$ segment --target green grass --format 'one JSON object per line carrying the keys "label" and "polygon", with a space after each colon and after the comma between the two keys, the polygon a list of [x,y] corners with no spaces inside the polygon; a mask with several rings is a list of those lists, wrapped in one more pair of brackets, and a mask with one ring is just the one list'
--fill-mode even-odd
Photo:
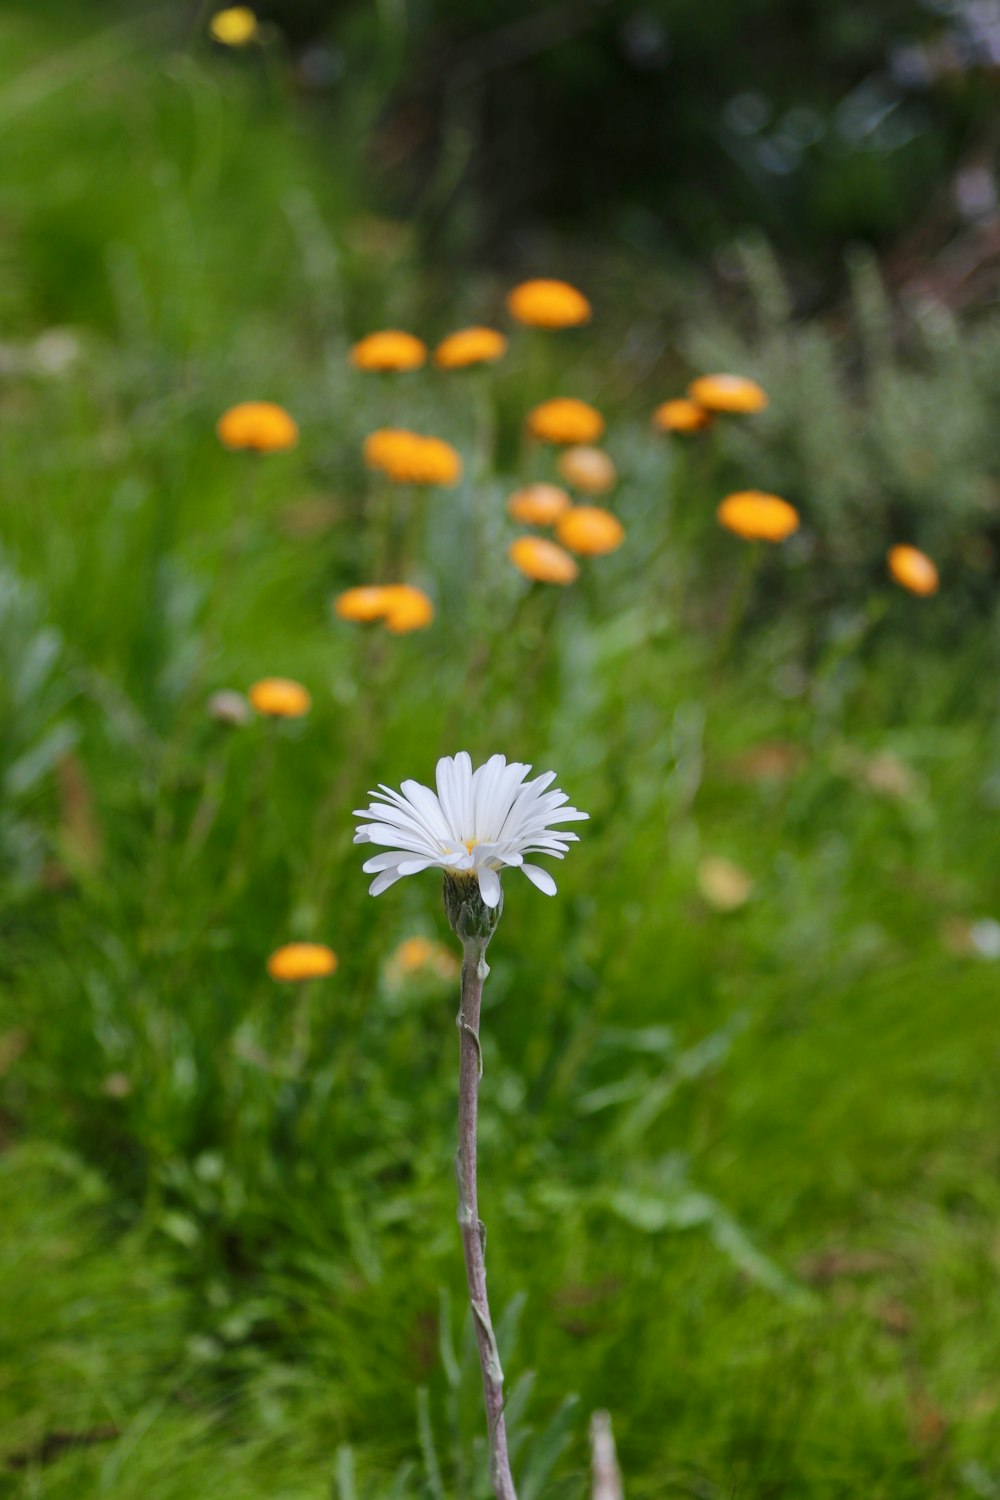
{"label": "green grass", "polygon": [[[477,399],[467,384],[429,373],[388,386],[348,372],[350,338],[384,322],[440,333],[464,319],[501,317],[502,284],[477,275],[455,286],[413,263],[410,237],[365,210],[355,153],[329,146],[286,101],[280,68],[185,49],[168,21],[91,35],[83,11],[54,22],[24,6],[0,19],[0,129],[17,134],[0,193],[7,242],[0,274],[11,369],[0,387],[0,1142],[0,1487],[16,1496],[252,1496],[479,1500],[484,1488],[481,1418],[454,1217],[455,997],[447,985],[396,987],[386,967],[399,940],[417,931],[449,940],[433,875],[369,900],[349,817],[373,782],[430,777],[436,756],[464,745],[558,767],[560,783],[592,815],[549,903],[514,876],[493,948],[484,1029],[482,1201],[523,1499],[585,1493],[587,1414],[610,1408],[630,1497],[997,1496],[998,1217],[995,968],[967,944],[968,924],[998,912],[996,651],[985,617],[974,487],[955,492],[932,525],[953,570],[935,601],[888,592],[878,561],[900,519],[918,529],[928,504],[922,481],[857,515],[801,433],[830,417],[824,334],[773,327],[760,346],[775,411],[686,450],[649,437],[645,414],[677,381],[675,352],[644,382],[642,355],[615,341],[634,316],[622,284],[593,334],[514,350],[495,380],[500,468],[429,499],[414,568],[439,605],[433,630],[394,641],[332,621],[330,596],[369,577],[368,489],[359,444],[372,426],[403,419],[453,439],[473,469]],[[565,593],[526,592],[504,559],[525,405],[559,388],[606,408],[629,542]],[[721,487],[778,482],[803,506],[808,546],[763,558],[745,618],[725,646],[725,618],[744,555],[711,519]],[[266,955],[292,936],[331,942],[342,964],[313,997],[311,1066],[291,1074],[295,999],[265,978]],[[207,694],[277,672],[302,679],[315,699],[307,722],[227,731],[207,719]],[[222,408],[250,395],[284,400],[303,425],[297,451],[255,463],[221,451],[212,430]],[[735,860],[755,882],[739,911],[715,911],[697,885],[706,854]],[[950,344],[930,373],[885,351],[872,377],[895,410],[916,381],[953,378]],[[843,397],[836,419],[857,424],[862,478],[884,471],[870,416]],[[55,325],[72,329],[77,358],[58,376],[39,368],[37,338]],[[820,383],[782,383],[782,347]],[[218,811],[202,843],[190,831],[205,794]],[[486,543],[469,563],[477,505]]]}

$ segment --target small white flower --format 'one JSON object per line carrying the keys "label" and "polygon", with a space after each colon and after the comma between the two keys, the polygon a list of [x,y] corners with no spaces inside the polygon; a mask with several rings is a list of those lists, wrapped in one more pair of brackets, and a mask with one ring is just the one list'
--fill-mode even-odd
{"label": "small white flower", "polygon": [[568,805],[566,793],[546,790],[556,777],[552,771],[526,782],[531,767],[496,754],[474,771],[467,751],[437,761],[436,792],[412,780],[403,781],[400,793],[382,785],[368,808],[356,811],[355,816],[375,821],[360,823],[353,842],[386,846],[387,852],[374,855],[362,868],[375,876],[369,892],[376,896],[401,878],[436,866],[456,876],[476,876],[484,905],[496,908],[502,894],[498,872],[506,866],[518,867],[544,894],[553,895],[557,886],[548,871],[524,861],[525,854],[549,854],[561,859],[577,836],[552,825],[587,819],[589,815]]}

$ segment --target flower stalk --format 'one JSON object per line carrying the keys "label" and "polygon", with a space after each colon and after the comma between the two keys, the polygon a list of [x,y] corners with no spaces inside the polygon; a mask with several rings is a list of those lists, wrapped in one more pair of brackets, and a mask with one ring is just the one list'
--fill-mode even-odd
{"label": "flower stalk", "polygon": [[478,1097],[482,1068],[482,1054],[479,1034],[483,985],[488,972],[485,955],[490,936],[475,932],[464,937],[460,1006],[456,1022],[460,1038],[459,1110],[456,1168],[458,1191],[458,1219],[462,1241],[468,1287],[482,1374],[485,1406],[489,1431],[491,1480],[497,1500],[517,1500],[510,1466],[504,1416],[503,1375],[487,1297],[485,1260],[486,1230],[478,1211],[477,1154]]}
{"label": "flower stalk", "polygon": [[485,954],[503,910],[504,894],[500,876],[503,869],[518,868],[536,889],[554,896],[556,884],[547,870],[524,859],[525,854],[541,854],[561,859],[577,836],[559,825],[586,819],[588,815],[569,805],[566,794],[552,787],[554,771],[526,781],[531,766],[495,754],[476,769],[467,751],[437,761],[435,791],[412,780],[403,781],[399,792],[381,783],[369,807],[357,810],[356,843],[373,845],[382,850],[364,862],[364,871],[374,877],[368,890],[375,897],[403,878],[434,868],[444,871],[443,892],[447,920],[462,944],[461,999],[457,1020],[460,1042],[459,1111],[456,1162],[458,1213],[468,1288],[480,1361],[489,1434],[492,1484],[497,1500],[517,1500],[510,1467],[504,1416],[503,1375],[486,1292],[485,1227],[479,1216],[477,1173],[478,1096],[482,1069],[480,1026],[483,984],[488,973]]}

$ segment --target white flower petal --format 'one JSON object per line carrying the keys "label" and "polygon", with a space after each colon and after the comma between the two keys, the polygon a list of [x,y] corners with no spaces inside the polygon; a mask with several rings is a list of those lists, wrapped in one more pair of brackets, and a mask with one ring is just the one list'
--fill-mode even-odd
{"label": "white flower petal", "polygon": [[482,843],[474,846],[472,853],[472,863],[477,868],[483,865],[490,865],[495,868],[501,865],[519,865],[523,860],[519,850],[507,844]]}
{"label": "white flower petal", "polygon": [[363,873],[374,874],[401,864],[408,857],[404,851],[394,850],[371,857],[362,865]]}
{"label": "white flower petal", "polygon": [[369,887],[369,894],[377,896],[396,882],[400,877],[398,869],[391,869],[383,872],[375,877]]}
{"label": "white flower petal", "polygon": [[495,830],[495,803],[505,765],[504,757],[494,754],[486,764],[475,771],[472,778],[474,807],[473,836],[482,842],[493,838]]}
{"label": "white flower petal", "polygon": [[490,908],[496,907],[499,901],[501,889],[500,879],[496,871],[488,866],[481,866],[478,871],[480,891],[484,904]]}
{"label": "white flower petal", "polygon": [[556,894],[557,888],[555,881],[549,872],[533,864],[526,863],[521,865],[521,870],[536,887],[545,894],[551,896]]}
{"label": "white flower petal", "polygon": [[434,865],[440,864],[438,860],[431,858],[406,859],[398,865],[398,873],[402,876],[407,876],[418,873]]}
{"label": "white flower petal", "polygon": [[433,846],[424,838],[417,835],[407,835],[402,829],[383,823],[373,823],[364,825],[358,829],[358,834],[364,833],[366,837],[365,841],[392,848],[405,849],[415,853],[437,856],[441,851]]}
{"label": "white flower petal", "polygon": [[460,839],[460,806],[457,791],[457,775],[455,761],[452,757],[443,757],[437,762],[436,773],[437,795],[448,831],[448,836],[456,840]]}
{"label": "white flower petal", "polygon": [[412,780],[402,782],[402,792],[419,815],[430,836],[440,839],[448,838],[448,830],[439,799],[431,790]]}

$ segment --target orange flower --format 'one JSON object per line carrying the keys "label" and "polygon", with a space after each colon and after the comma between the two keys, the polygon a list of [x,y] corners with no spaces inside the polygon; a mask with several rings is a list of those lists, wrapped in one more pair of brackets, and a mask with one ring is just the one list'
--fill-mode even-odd
{"label": "orange flower", "polygon": [[298,442],[299,428],[290,414],[277,404],[264,401],[248,401],[232,407],[225,411],[217,423],[217,434],[223,445],[232,450],[248,450],[260,453],[287,450]]}
{"label": "orange flower", "polygon": [[422,436],[404,429],[381,429],[369,435],[364,444],[364,458],[369,467],[383,472],[395,482],[403,484],[439,484],[449,486],[458,483],[462,472],[461,458],[455,449],[442,439]]}
{"label": "orange flower", "polygon": [[605,509],[595,506],[580,506],[569,509],[556,526],[556,536],[569,550],[581,555],[596,556],[612,552],[622,545],[625,537],[625,530],[618,518]]}
{"label": "orange flower", "polygon": [[537,439],[555,444],[585,444],[599,440],[604,431],[604,419],[596,409],[584,402],[573,398],[555,398],[539,404],[529,412],[525,422],[529,431]]}
{"label": "orange flower", "polygon": [[888,554],[888,569],[893,580],[914,594],[926,597],[935,594],[939,587],[939,572],[932,559],[915,547],[903,544],[892,547]]}
{"label": "orange flower", "polygon": [[495,362],[505,354],[508,344],[506,337],[496,330],[481,326],[474,326],[452,333],[440,343],[434,353],[434,363],[441,369],[458,369],[478,364]]}
{"label": "orange flower", "polygon": [[428,626],[434,618],[434,607],[429,597],[420,589],[412,585],[398,584],[381,586],[365,586],[348,590],[334,600],[334,612],[342,619],[360,622],[384,621],[386,628],[393,633],[402,634]]}
{"label": "orange flower", "polygon": [[404,429],[386,428],[378,429],[367,436],[364,441],[363,454],[366,465],[371,469],[383,470],[394,461],[397,454],[404,451],[416,435]]}
{"label": "orange flower", "polygon": [[692,400],[681,398],[664,402],[654,410],[652,420],[654,428],[662,432],[689,433],[700,431],[711,425],[713,420],[712,413]]}
{"label": "orange flower", "polygon": [[560,456],[557,466],[561,477],[582,493],[598,495],[610,491],[617,481],[617,472],[611,458],[601,449],[588,446],[577,446],[566,449]]}
{"label": "orange flower", "polygon": [[800,521],[798,513],[790,503],[777,496],[757,491],[732,493],[722,501],[717,510],[717,516],[720,524],[744,539],[780,542],[799,529]]}
{"label": "orange flower", "polygon": [[589,302],[583,294],[566,282],[549,279],[535,279],[519,284],[508,294],[507,306],[514,319],[527,326],[555,329],[577,326],[590,322],[592,309]]}
{"label": "orange flower", "polygon": [[518,490],[511,495],[507,502],[508,513],[517,522],[528,525],[547,526],[554,524],[564,512],[570,508],[571,502],[569,494],[561,487],[546,483],[535,483]]}
{"label": "orange flower", "polygon": [[243,47],[254,39],[258,32],[258,23],[255,14],[248,6],[234,6],[222,10],[214,14],[209,23],[209,32],[213,39],[221,44],[232,47]]}
{"label": "orange flower", "polygon": [[532,536],[523,536],[516,539],[509,548],[508,556],[515,567],[527,577],[536,581],[567,585],[574,581],[578,575],[578,566],[570,555],[560,547],[549,541]]}
{"label": "orange flower", "polygon": [[385,601],[385,626],[393,634],[403,634],[428,627],[434,619],[434,606],[428,595],[415,586],[404,584],[386,586],[382,591]]}
{"label": "orange flower", "polygon": [[311,708],[311,697],[306,688],[294,680],[276,677],[262,679],[252,685],[248,693],[250,703],[258,713],[270,718],[296,718],[304,716]]}
{"label": "orange flower", "polygon": [[458,958],[443,944],[423,936],[414,936],[402,941],[391,958],[388,967],[388,975],[391,981],[398,984],[409,978],[430,976],[441,981],[457,978],[459,967]]}
{"label": "orange flower", "polygon": [[371,585],[348,589],[336,597],[333,604],[334,611],[341,619],[358,622],[369,622],[380,619],[385,615],[387,607],[385,587]]}
{"label": "orange flower", "polygon": [[758,412],[768,406],[768,398],[762,387],[748,378],[731,374],[720,373],[707,375],[695,379],[688,388],[688,396],[694,403],[713,412],[741,414]]}
{"label": "orange flower", "polygon": [[397,330],[384,330],[370,334],[355,344],[350,351],[349,360],[356,368],[371,372],[398,372],[414,370],[421,367],[427,359],[427,348],[423,341],[408,332]]}
{"label": "orange flower", "polygon": [[334,973],[339,965],[337,955],[328,946],[316,943],[297,942],[284,945],[271,954],[267,961],[267,971],[273,979],[286,982],[297,982],[326,977]]}
{"label": "orange flower", "polygon": [[428,964],[433,956],[435,945],[430,939],[422,936],[415,936],[403,941],[397,949],[393,957],[395,962],[403,973],[415,973]]}

